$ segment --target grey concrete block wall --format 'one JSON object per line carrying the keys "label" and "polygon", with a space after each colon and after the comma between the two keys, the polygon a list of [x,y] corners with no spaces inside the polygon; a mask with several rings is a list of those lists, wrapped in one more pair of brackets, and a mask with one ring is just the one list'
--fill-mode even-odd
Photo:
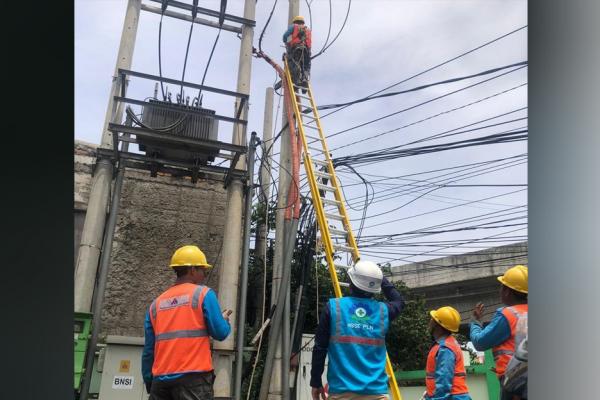
{"label": "grey concrete block wall", "polygon": [[[220,181],[200,181],[193,185],[189,179],[160,176],[153,178],[147,172],[128,170],[124,182],[105,296],[102,318],[103,333],[114,335],[133,336],[143,336],[143,323],[146,311],[151,301],[172,283],[174,276],[168,265],[172,252],[178,247],[185,244],[197,244],[206,254],[209,262],[218,267],[225,219],[226,191]],[[85,160],[79,157],[80,165],[76,162],[75,174],[76,188],[75,199],[86,203],[89,190],[89,175],[91,168],[84,168]],[[75,142],[75,152],[93,151],[93,147],[80,142]],[[210,287],[217,288],[217,274],[216,269],[207,282]]]}
{"label": "grey concrete block wall", "polygon": [[413,263],[391,268],[391,281],[403,280],[411,289],[414,295],[424,296],[427,308],[432,309],[447,305],[454,307],[460,312],[463,324],[470,321],[471,312],[477,302],[483,302],[486,307],[483,319],[484,323],[489,321],[497,308],[502,306],[499,291],[500,284],[497,280],[497,276],[501,275],[509,268],[517,264],[528,265],[528,242],[523,242],[502,246],[494,247],[474,252],[430,260],[420,263]]}

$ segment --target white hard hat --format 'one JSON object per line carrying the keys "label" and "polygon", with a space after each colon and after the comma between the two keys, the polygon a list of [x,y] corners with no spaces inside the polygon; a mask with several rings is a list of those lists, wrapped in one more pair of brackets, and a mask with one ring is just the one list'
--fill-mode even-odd
{"label": "white hard hat", "polygon": [[377,264],[371,261],[358,261],[353,267],[348,270],[348,274],[352,282],[357,288],[370,293],[379,293],[381,290],[381,284],[383,277],[383,273]]}

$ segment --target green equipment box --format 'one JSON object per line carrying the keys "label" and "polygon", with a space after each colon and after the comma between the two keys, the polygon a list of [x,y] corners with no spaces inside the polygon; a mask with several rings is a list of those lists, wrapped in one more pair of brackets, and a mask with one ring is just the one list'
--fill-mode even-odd
{"label": "green equipment box", "polygon": [[88,313],[82,313],[76,312],[74,316],[74,387],[75,391],[79,390],[81,384],[81,380],[84,373],[85,365],[85,357],[90,338],[92,318],[92,314]]}

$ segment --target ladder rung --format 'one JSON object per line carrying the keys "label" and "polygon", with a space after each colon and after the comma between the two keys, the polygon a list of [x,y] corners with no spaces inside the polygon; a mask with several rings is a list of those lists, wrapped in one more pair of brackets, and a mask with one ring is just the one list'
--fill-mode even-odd
{"label": "ladder rung", "polygon": [[295,88],[307,90],[308,92],[308,87],[303,86],[299,86],[292,82],[292,86]]}
{"label": "ladder rung", "polygon": [[337,191],[333,187],[326,185],[322,185],[324,184],[317,183],[317,187],[322,190],[333,192]]}
{"label": "ladder rung", "polygon": [[310,97],[296,93],[296,95],[295,93],[296,97],[304,98],[305,99],[310,100]]}
{"label": "ladder rung", "polygon": [[325,151],[323,149],[311,147],[312,146],[308,146],[308,150],[312,151],[316,151],[321,153],[324,154],[325,154]]}
{"label": "ladder rung", "polygon": [[323,160],[311,159],[312,162],[318,165],[324,166],[327,167],[329,166],[329,162],[327,160]]}
{"label": "ladder rung", "polygon": [[332,176],[328,173],[318,171],[314,171],[314,174],[319,177],[323,178],[332,179]]}
{"label": "ladder rung", "polygon": [[345,282],[338,282],[339,284],[339,286],[346,287],[350,287],[350,284]]}
{"label": "ladder rung", "polygon": [[329,205],[338,206],[341,204],[338,200],[327,199],[325,198],[321,198],[322,203],[325,204]]}
{"label": "ladder rung", "polygon": [[341,230],[333,228],[330,227],[329,230],[330,234],[344,236],[348,234],[348,232],[344,230]]}
{"label": "ladder rung", "polygon": [[343,269],[348,269],[352,268],[351,264],[350,266],[346,265],[338,265],[334,264],[335,269],[336,268]]}
{"label": "ladder rung", "polygon": [[303,124],[303,127],[315,130],[319,131],[318,130],[318,128],[316,127],[305,124]]}
{"label": "ladder rung", "polygon": [[336,214],[325,213],[326,218],[331,219],[342,221],[344,220],[344,217],[341,216]]}
{"label": "ladder rung", "polygon": [[354,252],[354,248],[344,245],[333,244],[333,248],[337,250],[340,250],[348,252]]}
{"label": "ladder rung", "polygon": [[[343,237],[347,236],[348,232],[344,230],[335,228],[329,227],[329,231],[330,235],[334,236],[338,236]],[[322,239],[322,236],[317,236],[317,239],[320,240]]]}
{"label": "ladder rung", "polygon": [[320,137],[316,137],[309,135],[305,133],[304,136],[308,139],[310,139],[316,141],[320,141],[321,139]]}

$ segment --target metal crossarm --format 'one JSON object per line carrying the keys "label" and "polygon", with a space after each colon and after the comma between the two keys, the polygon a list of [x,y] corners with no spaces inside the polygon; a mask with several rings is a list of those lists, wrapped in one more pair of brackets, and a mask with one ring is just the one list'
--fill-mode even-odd
{"label": "metal crossarm", "polygon": [[[354,262],[359,261],[360,255],[345,206],[343,197],[324,135],[310,83],[305,88],[294,85],[286,58],[285,63],[285,78],[290,89],[290,97],[298,130],[303,146],[303,161],[320,232],[320,238],[323,244],[325,255],[333,285],[336,298],[342,297],[340,286],[348,286],[339,282],[337,272],[339,266],[334,264],[334,252],[341,251],[350,253]],[[386,354],[386,372],[389,378],[390,392],[393,400],[402,400],[389,357]],[[342,233],[346,243],[333,243],[332,234],[338,236]],[[318,131],[318,137],[306,135],[305,131],[306,127]],[[302,114],[302,110],[310,107],[312,115]],[[309,104],[302,104],[303,99],[308,100]],[[299,94],[302,89],[306,90],[306,94]],[[327,198],[327,194],[333,194],[333,198]],[[325,211],[325,205],[330,207]]]}

